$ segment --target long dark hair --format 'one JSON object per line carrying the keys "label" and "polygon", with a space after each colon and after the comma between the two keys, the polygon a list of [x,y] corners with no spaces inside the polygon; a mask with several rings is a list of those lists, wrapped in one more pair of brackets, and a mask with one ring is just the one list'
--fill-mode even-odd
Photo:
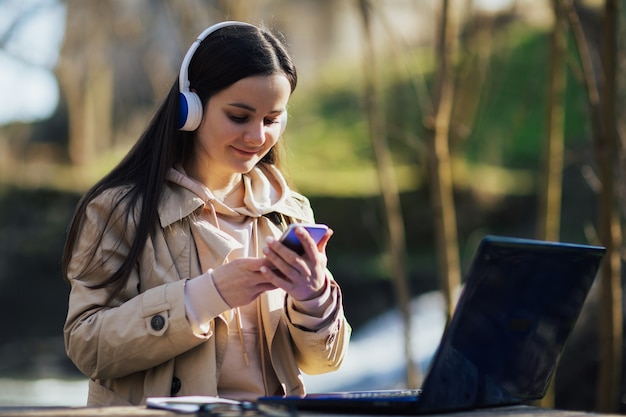
{"label": "long dark hair", "polygon": [[[177,129],[179,105],[178,79],[173,84],[168,95],[160,106],[140,138],[121,162],[87,192],[78,204],[69,228],[62,261],[63,274],[68,279],[68,270],[87,206],[95,198],[107,190],[118,187],[127,187],[127,191],[117,199],[115,207],[125,202],[126,216],[122,219],[114,219],[112,212],[100,232],[99,240],[93,243],[91,258],[85,265],[90,265],[106,230],[111,222],[132,220],[136,227],[136,234],[126,257],[118,270],[102,282],[94,284],[93,288],[111,287],[109,302],[119,294],[125,285],[132,270],[143,250],[150,232],[157,219],[157,209],[164,185],[167,171],[175,164],[187,161],[193,149],[194,132],[185,132]],[[188,77],[190,81],[190,88],[196,92],[204,106],[212,95],[249,76],[283,74],[289,79],[292,93],[297,83],[296,69],[282,42],[270,32],[253,26],[226,26],[214,32],[201,42],[189,64]],[[280,164],[279,141],[263,159],[260,163]],[[88,266],[80,274],[87,274]]]}

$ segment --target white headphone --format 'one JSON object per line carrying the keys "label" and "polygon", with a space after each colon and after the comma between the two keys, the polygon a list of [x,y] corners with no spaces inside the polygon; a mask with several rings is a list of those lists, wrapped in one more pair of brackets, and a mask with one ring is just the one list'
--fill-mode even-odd
{"label": "white headphone", "polygon": [[[179,78],[179,110],[178,129],[184,131],[193,131],[197,129],[202,121],[203,111],[201,100],[195,92],[190,91],[190,82],[188,78],[188,67],[193,56],[202,41],[212,33],[224,27],[231,26],[241,26],[256,27],[248,23],[236,21],[224,21],[211,26],[203,31],[191,45],[184,58],[180,69]],[[287,113],[286,111],[281,114],[280,119],[281,129],[280,134],[282,135],[287,123]]]}

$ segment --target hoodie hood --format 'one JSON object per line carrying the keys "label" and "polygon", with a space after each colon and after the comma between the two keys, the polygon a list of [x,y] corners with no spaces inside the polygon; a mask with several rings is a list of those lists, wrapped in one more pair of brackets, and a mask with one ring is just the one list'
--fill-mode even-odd
{"label": "hoodie hood", "polygon": [[290,189],[284,177],[275,166],[267,164],[259,164],[248,173],[242,175],[242,179],[244,190],[244,206],[231,208],[219,201],[205,185],[187,176],[183,169],[179,166],[170,169],[167,175],[168,182],[165,187],[159,208],[160,223],[164,227],[178,221],[199,209],[209,206],[216,214],[237,217],[258,217],[265,216],[271,213],[279,213],[293,218],[297,221],[312,221],[312,214],[307,198]]}

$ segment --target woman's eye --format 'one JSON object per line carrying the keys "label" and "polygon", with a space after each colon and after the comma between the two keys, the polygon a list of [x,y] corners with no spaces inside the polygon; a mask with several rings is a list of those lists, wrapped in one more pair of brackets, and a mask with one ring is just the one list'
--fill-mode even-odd
{"label": "woman's eye", "polygon": [[269,126],[270,125],[277,123],[279,123],[279,118],[266,118],[264,122],[265,122],[265,124]]}
{"label": "woman's eye", "polygon": [[[233,122],[241,124],[246,123],[250,121],[250,117],[247,115],[228,114],[230,115],[228,116]],[[263,121],[264,125],[269,126],[279,122],[279,118],[264,118]]]}
{"label": "woman's eye", "polygon": [[229,116],[231,120],[237,123],[243,123],[247,121],[249,117],[245,116],[240,116],[232,114]]}

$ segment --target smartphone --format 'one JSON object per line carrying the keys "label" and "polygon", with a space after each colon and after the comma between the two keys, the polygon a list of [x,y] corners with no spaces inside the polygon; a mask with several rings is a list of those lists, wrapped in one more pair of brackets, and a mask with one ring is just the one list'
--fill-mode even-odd
{"label": "smartphone", "polygon": [[295,228],[300,226],[305,228],[313,238],[316,243],[318,243],[326,233],[328,229],[328,226],[323,224],[311,224],[293,223],[288,227],[281,237],[280,240],[284,245],[300,255],[304,254],[304,249],[301,243],[295,233]]}

